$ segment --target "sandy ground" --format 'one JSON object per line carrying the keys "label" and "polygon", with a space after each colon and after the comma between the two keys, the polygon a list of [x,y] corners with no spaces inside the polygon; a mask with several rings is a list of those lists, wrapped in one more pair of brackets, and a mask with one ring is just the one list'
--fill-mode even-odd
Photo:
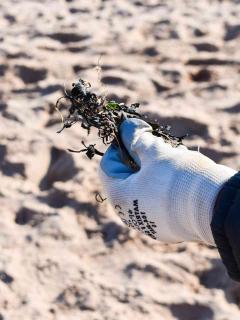
{"label": "sandy ground", "polygon": [[[155,0],[112,1],[88,0],[0,0],[0,208],[0,320],[7,320],[86,320],[124,320],[128,319],[175,320],[236,320],[240,318],[240,286],[229,279],[215,249],[197,244],[166,245],[158,243],[124,227],[107,202],[100,205],[95,200],[95,192],[103,190],[97,175],[98,159],[91,162],[83,155],[67,153],[66,148],[80,148],[82,139],[96,143],[94,132],[88,138],[79,125],[58,135],[56,131],[61,127],[58,114],[52,111],[64,85],[69,88],[72,82],[80,77],[92,83],[97,90],[107,90],[108,96],[118,101],[141,102],[143,111],[163,124],[171,124],[176,134],[190,133],[186,145],[207,155],[216,161],[239,170],[240,130],[240,1],[192,0],[159,1]],[[95,65],[101,63],[103,87],[99,86]]]}

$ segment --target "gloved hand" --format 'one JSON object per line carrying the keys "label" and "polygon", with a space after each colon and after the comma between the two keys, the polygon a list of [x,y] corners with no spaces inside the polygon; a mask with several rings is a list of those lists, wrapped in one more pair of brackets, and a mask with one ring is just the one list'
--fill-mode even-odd
{"label": "gloved hand", "polygon": [[123,142],[129,153],[140,167],[139,171],[133,172],[121,159],[120,149],[113,144],[109,147],[100,164],[100,177],[105,189],[107,198],[109,199],[124,223],[156,239],[166,242],[200,241],[214,246],[214,242],[210,226],[215,202],[218,193],[223,184],[237,172],[223,165],[219,165],[199,152],[188,150],[185,146],[173,147],[151,133],[152,127],[140,119],[127,119],[120,125],[120,134]]}

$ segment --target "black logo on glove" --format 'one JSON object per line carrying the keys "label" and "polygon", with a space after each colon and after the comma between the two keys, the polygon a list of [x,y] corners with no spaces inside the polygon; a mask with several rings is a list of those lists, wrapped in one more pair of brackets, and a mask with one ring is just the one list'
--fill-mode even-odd
{"label": "black logo on glove", "polygon": [[155,229],[157,228],[156,223],[148,220],[146,212],[140,211],[139,209],[139,205],[138,200],[133,200],[133,208],[128,210],[127,214],[124,213],[121,206],[117,204],[116,203],[115,208],[118,212],[118,216],[119,215],[121,219],[128,227],[136,229],[154,239],[157,239],[157,233]]}

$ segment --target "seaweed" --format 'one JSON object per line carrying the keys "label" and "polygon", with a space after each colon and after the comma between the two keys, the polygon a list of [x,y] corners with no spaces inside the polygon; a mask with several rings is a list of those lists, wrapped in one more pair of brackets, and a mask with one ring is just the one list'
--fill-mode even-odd
{"label": "seaweed", "polygon": [[[63,126],[58,132],[59,133],[65,129],[71,127],[75,124],[80,122],[83,129],[87,130],[88,134],[90,133],[92,127],[97,128],[99,137],[104,145],[113,144],[119,148],[123,162],[130,166],[135,172],[139,169],[138,165],[132,159],[120,138],[119,127],[124,120],[128,118],[137,118],[145,120],[152,128],[152,134],[159,137],[163,138],[165,142],[169,143],[174,147],[181,145],[185,136],[178,137],[172,134],[170,125],[162,126],[160,124],[146,121],[143,114],[142,116],[139,112],[140,103],[135,103],[128,105],[124,103],[119,103],[115,101],[108,101],[106,97],[101,95],[98,95],[91,90],[91,84],[80,78],[77,82],[73,83],[70,91],[65,90],[64,95],[57,100],[56,107],[59,113],[59,105],[63,98],[68,102],[67,106],[68,114],[64,119],[61,114]],[[85,152],[89,159],[91,159],[96,155],[103,156],[104,153],[101,152],[95,148],[95,144],[85,145],[83,141],[84,149],[78,150],[67,149],[71,152]]]}

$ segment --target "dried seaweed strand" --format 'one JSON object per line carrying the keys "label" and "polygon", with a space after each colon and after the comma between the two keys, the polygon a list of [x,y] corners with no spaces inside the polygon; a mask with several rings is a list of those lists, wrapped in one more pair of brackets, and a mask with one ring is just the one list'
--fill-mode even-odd
{"label": "dried seaweed strand", "polygon": [[[80,78],[77,82],[72,84],[72,88],[69,92],[65,90],[64,95],[57,100],[56,109],[59,113],[59,103],[64,99],[70,102],[67,106],[68,112],[68,116],[63,120],[63,126],[58,132],[58,133],[62,132],[65,128],[69,128],[76,123],[80,122],[83,129],[87,130],[89,134],[92,127],[97,128],[99,137],[105,145],[112,143],[114,143],[118,146],[121,153],[122,160],[134,170],[140,169],[131,157],[121,141],[118,129],[123,120],[127,118],[143,118],[145,117],[138,112],[139,103],[135,103],[128,106],[124,103],[118,103],[114,101],[108,101],[105,96],[97,95],[91,91],[91,84],[81,79]],[[153,123],[149,122],[144,119],[153,129],[152,134],[159,137],[163,138],[165,142],[169,143],[174,147],[181,145],[185,136],[177,137],[170,133],[171,126],[162,126],[157,123]],[[91,159],[96,155],[102,156],[104,154],[97,150],[93,144],[87,146],[82,142],[85,148],[77,151],[69,149],[72,152],[85,152],[89,159]]]}

